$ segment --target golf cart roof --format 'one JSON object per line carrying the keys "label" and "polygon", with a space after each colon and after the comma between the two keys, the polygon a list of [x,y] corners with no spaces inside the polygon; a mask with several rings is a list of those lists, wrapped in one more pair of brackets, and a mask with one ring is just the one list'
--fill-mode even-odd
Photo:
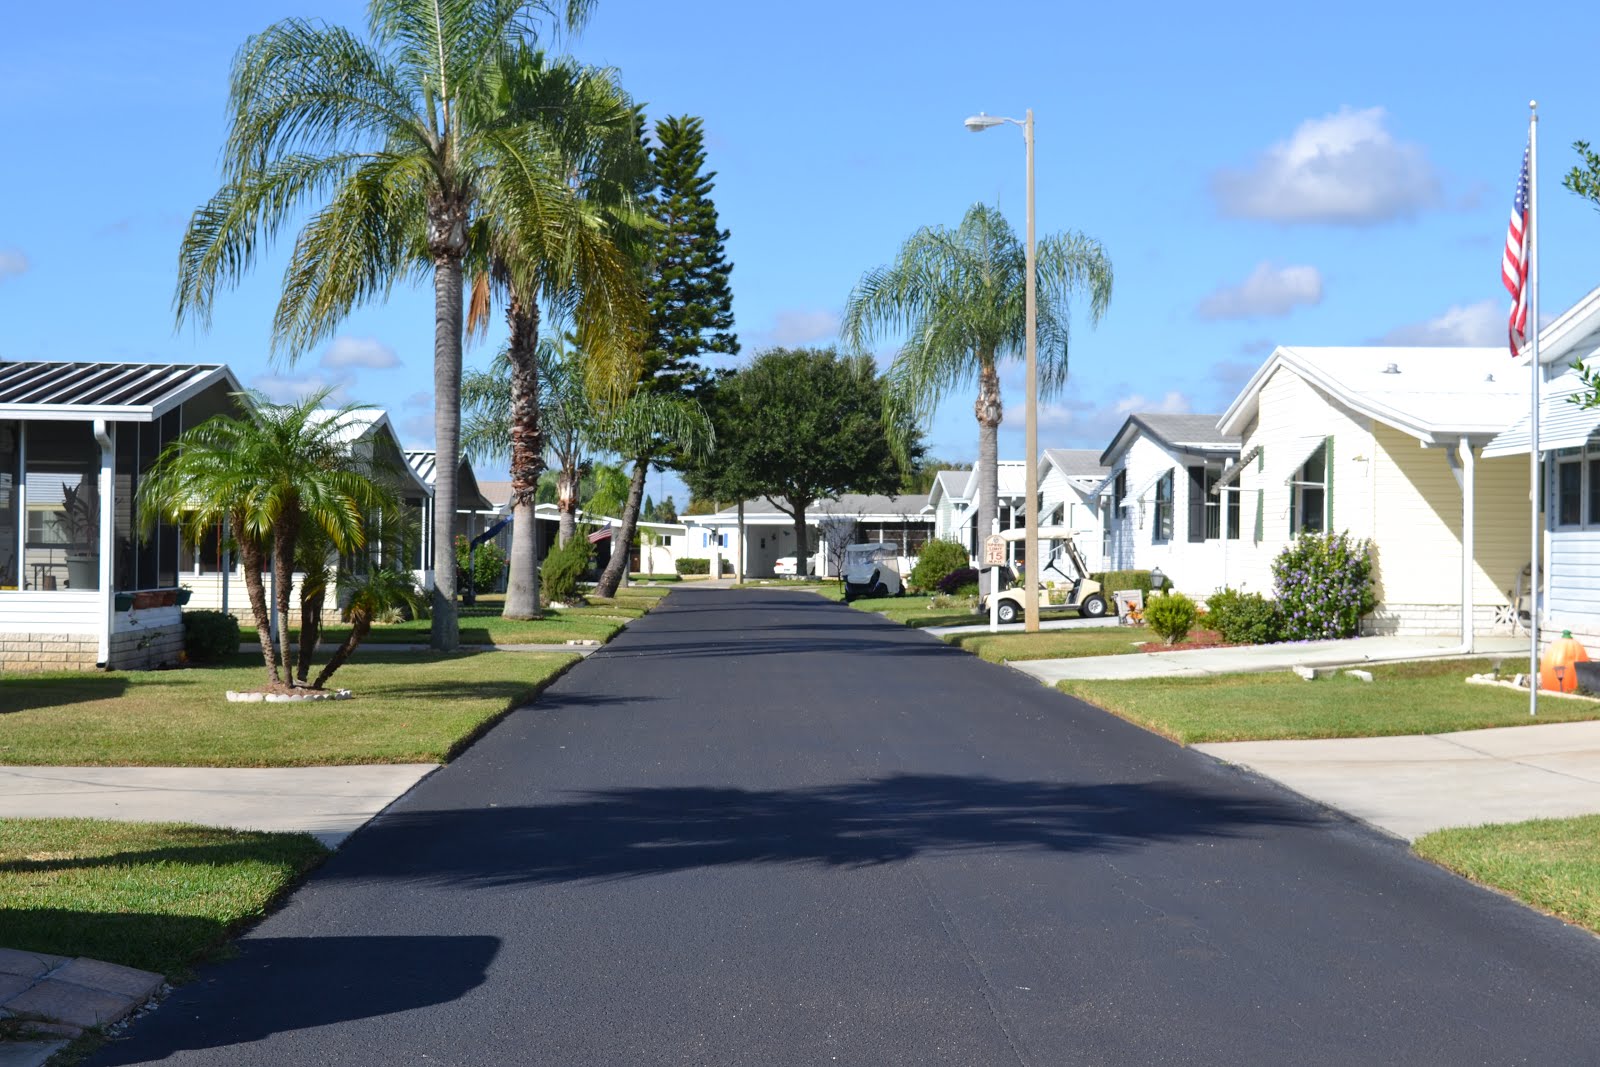
{"label": "golf cart roof", "polygon": [[[1083,531],[1063,525],[1042,525],[1038,528],[1038,537],[1042,540],[1074,540],[1077,534]],[[1025,537],[1026,531],[1024,527],[1017,527],[1002,532],[1001,536],[1008,542],[1022,541]]]}

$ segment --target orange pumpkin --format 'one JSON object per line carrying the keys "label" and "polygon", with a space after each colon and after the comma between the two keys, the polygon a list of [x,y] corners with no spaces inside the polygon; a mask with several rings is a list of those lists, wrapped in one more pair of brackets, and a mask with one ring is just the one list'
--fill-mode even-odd
{"label": "orange pumpkin", "polygon": [[1570,631],[1564,630],[1560,639],[1552,643],[1542,655],[1540,669],[1540,689],[1554,691],[1575,692],[1578,686],[1577,673],[1573,664],[1580,662],[1587,662],[1590,658],[1583,645],[1573,638]]}

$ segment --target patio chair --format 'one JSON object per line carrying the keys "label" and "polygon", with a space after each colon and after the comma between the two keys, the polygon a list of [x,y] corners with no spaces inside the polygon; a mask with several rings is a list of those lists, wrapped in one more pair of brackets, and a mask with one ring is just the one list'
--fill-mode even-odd
{"label": "patio chair", "polygon": [[1507,591],[1510,602],[1511,623],[1514,631],[1519,629],[1524,633],[1530,633],[1533,619],[1532,613],[1536,599],[1542,599],[1545,593],[1541,574],[1536,586],[1533,580],[1533,568],[1530,562],[1522,568],[1518,575],[1515,588]]}

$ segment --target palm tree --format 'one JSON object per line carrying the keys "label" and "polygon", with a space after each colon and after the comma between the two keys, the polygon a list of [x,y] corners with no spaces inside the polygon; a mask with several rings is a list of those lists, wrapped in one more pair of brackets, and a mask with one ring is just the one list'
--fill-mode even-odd
{"label": "palm tree", "polygon": [[209,322],[219,288],[239,283],[281,227],[302,221],[285,274],[272,332],[273,352],[293,360],[333,331],[354,306],[385,297],[397,282],[432,278],[435,307],[434,362],[436,485],[432,646],[452,650],[459,642],[453,545],[459,447],[464,272],[474,227],[486,212],[536,212],[520,174],[544,172],[537,123],[504,107],[504,57],[532,37],[536,20],[560,5],[562,21],[575,29],[593,5],[587,0],[369,0],[368,41],[341,27],[288,18],[247,39],[231,68],[229,130],[223,153],[223,185],[191,218],[180,248],[176,304],[178,321]]}
{"label": "palm tree", "polygon": [[596,595],[614,597],[628,566],[630,548],[637,526],[649,467],[654,459],[669,450],[698,462],[711,452],[715,438],[712,423],[700,405],[692,400],[656,393],[645,388],[636,392],[615,416],[599,424],[594,435],[604,449],[634,463],[619,528],[611,535],[612,554],[598,581]]}
{"label": "palm tree", "polygon": [[[293,685],[295,661],[288,618],[296,551],[307,526],[316,526],[333,550],[347,554],[367,543],[366,515],[393,501],[349,457],[347,422],[355,409],[321,410],[325,390],[292,405],[273,405],[258,395],[246,395],[254,410],[241,417],[218,415],[180,434],[162,451],[137,490],[137,508],[147,534],[160,519],[180,525],[192,540],[226,517],[239,544],[247,592],[272,687]],[[279,628],[278,645],[274,647],[262,578],[264,547],[270,545]]]}
{"label": "palm tree", "polygon": [[351,629],[345,640],[329,659],[312,684],[312,688],[321,690],[329,679],[349,658],[369,633],[374,620],[386,612],[403,605],[415,611],[420,609],[422,601],[415,588],[413,576],[402,567],[387,563],[360,574],[344,571],[339,574],[340,599],[346,602]]}
{"label": "palm tree", "polygon": [[[540,139],[538,152],[529,154],[530,167],[500,181],[502,185],[518,184],[517,194],[485,216],[475,232],[476,263],[467,330],[486,331],[493,293],[503,297],[509,330],[505,369],[509,377],[508,436],[501,451],[510,461],[513,532],[504,616],[531,619],[539,614],[534,504],[544,457],[539,398],[539,310],[541,301],[576,319],[576,336],[586,356],[586,384],[599,402],[623,392],[637,378],[637,357],[645,309],[630,258],[640,220],[632,195],[647,161],[638,133],[639,113],[609,70],[582,67],[568,59],[548,60],[543,53],[519,48],[502,63],[501,107],[509,114],[525,117]],[[563,545],[568,537],[568,511],[563,510]]]}
{"label": "palm tree", "polygon": [[[894,263],[868,271],[852,291],[843,317],[842,334],[852,347],[862,349],[886,332],[905,337],[888,373],[893,401],[924,420],[950,392],[978,383],[975,415],[979,428],[978,470],[980,498],[976,530],[986,536],[997,513],[998,483],[997,433],[1003,417],[998,362],[1024,354],[1026,250],[999,210],[978,203],[968,210],[956,230],[938,226],[920,228],[903,244]],[[1075,232],[1045,236],[1037,245],[1037,347],[1041,396],[1062,388],[1067,380],[1070,299],[1075,294],[1087,292],[1092,323],[1098,323],[1112,298],[1113,266],[1099,242]]]}

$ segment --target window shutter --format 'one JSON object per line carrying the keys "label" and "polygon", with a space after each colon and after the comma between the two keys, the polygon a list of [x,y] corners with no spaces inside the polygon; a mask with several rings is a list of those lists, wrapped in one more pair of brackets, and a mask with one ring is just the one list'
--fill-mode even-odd
{"label": "window shutter", "polygon": [[1189,485],[1188,530],[1187,540],[1192,543],[1205,541],[1206,500],[1205,495],[1205,466],[1189,466],[1188,471]]}
{"label": "window shutter", "polygon": [[1329,534],[1334,533],[1334,507],[1333,503],[1334,481],[1334,444],[1333,437],[1329,436],[1326,440],[1324,454],[1324,506],[1325,510],[1323,532]]}

